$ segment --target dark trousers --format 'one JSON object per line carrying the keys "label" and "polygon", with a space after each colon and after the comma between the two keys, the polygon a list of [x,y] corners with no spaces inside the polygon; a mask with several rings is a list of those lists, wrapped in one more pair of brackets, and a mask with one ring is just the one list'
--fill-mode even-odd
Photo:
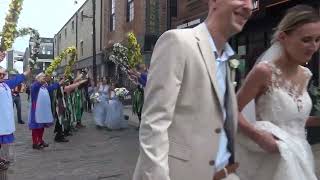
{"label": "dark trousers", "polygon": [[16,107],[17,113],[18,122],[22,122],[21,111],[21,101],[20,96],[12,96],[13,100],[13,105],[17,106]]}
{"label": "dark trousers", "polygon": [[54,132],[56,133],[55,139],[58,140],[59,139],[63,139],[64,138],[64,134],[62,126],[59,121],[60,120],[56,120]]}
{"label": "dark trousers", "polygon": [[142,96],[142,105],[139,110],[139,112],[137,112],[137,114],[139,122],[139,126],[140,126],[141,120],[141,116],[144,102],[144,90],[142,89],[140,89]]}
{"label": "dark trousers", "polygon": [[90,112],[92,109],[92,104],[90,99],[88,97],[87,101],[88,111]]}

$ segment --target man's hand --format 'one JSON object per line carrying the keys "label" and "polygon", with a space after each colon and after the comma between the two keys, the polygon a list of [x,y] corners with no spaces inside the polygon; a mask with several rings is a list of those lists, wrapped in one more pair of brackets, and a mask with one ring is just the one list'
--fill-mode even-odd
{"label": "man's hand", "polygon": [[3,59],[5,58],[6,55],[6,52],[4,51],[0,51],[0,62],[4,60]]}
{"label": "man's hand", "polygon": [[60,85],[63,85],[65,81],[65,77],[63,77],[59,82]]}
{"label": "man's hand", "polygon": [[29,66],[27,69],[23,74],[26,76],[30,75],[31,73],[31,68]]}

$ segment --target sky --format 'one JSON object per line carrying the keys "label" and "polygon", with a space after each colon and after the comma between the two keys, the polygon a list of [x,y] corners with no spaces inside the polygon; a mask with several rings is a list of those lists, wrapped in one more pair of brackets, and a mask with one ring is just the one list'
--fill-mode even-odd
{"label": "sky", "polygon": [[[35,29],[39,31],[41,37],[53,38],[55,33],[57,33],[63,26],[72,16],[76,11],[86,0],[77,0],[78,4],[74,4],[75,0],[24,0],[23,4],[23,8],[19,17],[18,24],[18,29],[24,27],[30,27]],[[2,28],[5,22],[5,18],[9,8],[9,4],[12,0],[0,0],[0,31],[2,31]],[[21,38],[17,38],[12,49],[24,52],[28,46],[29,36],[26,36]],[[1,66],[6,62],[1,62],[0,65]]]}

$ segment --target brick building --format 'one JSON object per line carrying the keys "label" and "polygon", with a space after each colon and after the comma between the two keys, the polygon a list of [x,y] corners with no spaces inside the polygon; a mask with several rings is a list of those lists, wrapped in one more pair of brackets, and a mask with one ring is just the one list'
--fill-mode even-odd
{"label": "brick building", "polygon": [[[106,76],[113,77],[116,71],[115,66],[108,58],[114,43],[126,43],[126,36],[128,32],[134,32],[136,36],[138,41],[142,48],[142,52],[144,59],[144,61],[148,64],[150,61],[153,48],[156,42],[159,37],[164,31],[168,29],[167,24],[167,1],[161,0],[128,0],[124,1],[110,0],[105,0],[103,4],[103,8],[104,10],[103,15],[104,19],[103,24],[103,46],[105,57],[104,56],[105,64],[100,67],[100,74]],[[119,76],[120,84],[127,82],[123,82],[125,78],[120,72]]]}
{"label": "brick building", "polygon": [[[150,60],[153,48],[158,38],[164,31],[168,29],[167,18],[167,4],[168,0],[96,0],[96,50],[97,56],[96,60],[97,68],[97,77],[99,78],[107,76],[114,77],[116,72],[114,64],[108,60],[109,55],[113,44],[124,42],[128,32],[134,32],[142,48],[142,53],[144,57],[144,61],[148,64]],[[85,18],[88,16],[92,16],[92,0],[87,0],[69,20],[56,34],[54,38],[54,53],[55,57],[61,53],[66,48],[70,46],[76,46],[78,53],[77,61],[74,68],[76,69],[87,68],[92,69],[92,19]],[[65,59],[58,70],[58,72],[62,72],[67,62]]]}

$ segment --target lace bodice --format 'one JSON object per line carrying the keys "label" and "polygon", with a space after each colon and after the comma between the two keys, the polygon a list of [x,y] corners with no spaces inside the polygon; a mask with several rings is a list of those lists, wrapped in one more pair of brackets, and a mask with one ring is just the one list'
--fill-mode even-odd
{"label": "lace bodice", "polygon": [[301,65],[298,72],[299,74],[298,78],[293,80],[289,80],[285,78],[281,70],[272,62],[261,62],[271,70],[271,76],[269,85],[266,92],[256,99],[256,110],[257,120],[264,121],[270,121],[279,127],[292,135],[297,136],[301,138],[305,138],[305,129],[304,129],[306,121],[309,116],[312,106],[312,102],[310,97],[307,91],[307,86],[310,79],[312,75],[309,69],[302,66]]}

